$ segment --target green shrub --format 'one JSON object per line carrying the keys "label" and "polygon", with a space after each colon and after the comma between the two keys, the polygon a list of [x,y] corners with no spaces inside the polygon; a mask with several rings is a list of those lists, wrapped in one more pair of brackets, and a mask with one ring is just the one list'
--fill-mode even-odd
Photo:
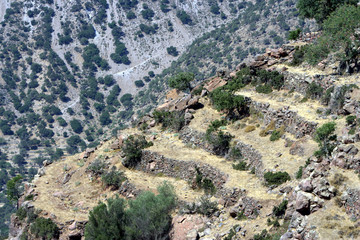
{"label": "green shrub", "polygon": [[241,210],[241,211],[237,213],[236,220],[246,220],[247,218],[248,217],[244,214],[244,210]]}
{"label": "green shrub", "polygon": [[225,110],[227,113],[227,118],[232,119],[238,119],[248,114],[248,109],[247,103],[244,96],[238,95],[233,95],[231,92],[227,91],[223,88],[217,88],[217,89],[213,91],[210,95],[210,97],[215,108],[219,111],[221,111]]}
{"label": "green shrub", "polygon": [[30,194],[25,197],[25,201],[32,201],[34,199],[34,195],[32,194]]}
{"label": "green shrub", "polygon": [[350,115],[346,117],[346,124],[349,125],[354,125],[352,124],[356,123],[356,116]]}
{"label": "green shrub", "polygon": [[233,226],[230,230],[228,234],[224,239],[225,240],[232,240],[233,238],[236,234],[236,230],[239,226],[240,225],[237,225]]}
{"label": "green shrub", "polygon": [[110,187],[115,190],[119,188],[121,185],[126,179],[124,172],[120,171],[117,171],[115,166],[113,166],[110,172],[108,172],[102,175],[102,180],[107,187]]}
{"label": "green shrub", "polygon": [[314,82],[311,82],[307,89],[306,94],[306,96],[311,98],[314,99],[318,99],[322,97],[324,91],[325,90],[321,87],[322,86]]}
{"label": "green shrub", "polygon": [[25,208],[22,207],[20,208],[16,211],[16,215],[19,219],[20,220],[22,221],[23,220],[27,217],[27,212]]}
{"label": "green shrub", "polygon": [[171,216],[170,214],[176,205],[176,196],[173,187],[167,183],[163,183],[158,189],[159,194],[157,195],[148,191],[143,192],[134,200],[130,200],[127,208],[125,200],[118,197],[110,199],[108,199],[107,204],[101,203],[92,210],[89,215],[89,220],[85,228],[85,239],[91,239],[164,239],[170,230],[171,222]]}
{"label": "green shrub", "polygon": [[297,40],[299,38],[301,31],[302,33],[301,29],[297,28],[298,29],[289,32],[288,40]]}
{"label": "green shrub", "polygon": [[316,20],[317,22],[321,24],[330,14],[340,6],[345,4],[349,4],[356,5],[357,1],[353,0],[347,1],[349,0],[337,0],[326,3],[328,4],[323,4],[321,0],[299,0],[297,3],[297,7],[301,16],[308,18],[312,18]]}
{"label": "green shrub", "polygon": [[240,161],[236,164],[234,164],[232,165],[233,169],[243,171],[247,171],[249,168],[246,162],[244,161]]}
{"label": "green shrub", "polygon": [[196,213],[209,217],[211,217],[213,213],[217,211],[218,210],[217,206],[217,202],[212,202],[208,196],[204,195],[196,202],[199,202],[199,204],[198,204],[194,202],[186,205],[185,208],[191,212],[192,213]]}
{"label": "green shrub", "polygon": [[215,154],[220,155],[225,155],[228,151],[230,146],[230,142],[233,137],[228,133],[224,133],[223,131],[219,130],[217,131],[207,131],[205,137],[206,141],[211,144],[213,145],[213,150]]}
{"label": "green shrub", "polygon": [[91,163],[87,168],[87,171],[91,172],[93,175],[97,176],[101,176],[105,171],[108,167],[108,165],[103,161],[99,159],[97,159]]}
{"label": "green shrub", "polygon": [[280,217],[284,215],[286,211],[288,202],[289,201],[285,200],[281,202],[279,206],[274,206],[273,209],[273,215],[277,217]]}
{"label": "green shrub", "polygon": [[301,46],[303,47],[297,47],[296,46],[295,51],[293,55],[293,59],[290,64],[292,66],[297,66],[304,62],[305,59],[304,58],[306,50],[306,46]]}
{"label": "green shrub", "polygon": [[280,139],[283,134],[282,131],[278,130],[274,130],[271,135],[270,137],[270,141],[276,141]]}
{"label": "green shrub", "polygon": [[125,239],[124,235],[125,233],[125,200],[117,197],[115,198],[111,198],[107,200],[107,206],[105,203],[101,203],[90,211],[89,216],[89,220],[85,228],[85,239]]}
{"label": "green shrub", "polygon": [[288,173],[286,172],[274,172],[276,173],[271,172],[267,172],[264,174],[264,178],[266,182],[267,187],[268,186],[278,186],[287,181],[291,179]]}
{"label": "green shrub", "polygon": [[183,91],[189,89],[191,90],[191,87],[190,82],[194,80],[194,74],[192,73],[186,72],[182,72],[172,77],[168,80],[169,85],[171,88],[175,88],[181,91]]}
{"label": "green shrub", "polygon": [[303,168],[305,167],[302,166],[301,165],[296,173],[296,179],[301,179],[303,174]]}
{"label": "green shrub", "polygon": [[167,48],[167,53],[170,55],[175,57],[179,55],[179,53],[176,48],[177,47],[171,46]]}
{"label": "green shrub", "polygon": [[349,136],[350,135],[354,135],[356,131],[356,128],[354,127],[352,128],[348,131]]}
{"label": "green shrub", "polygon": [[57,226],[51,219],[47,218],[39,217],[41,218],[37,218],[30,228],[30,232],[36,236],[38,238],[49,240],[53,239],[54,238],[58,238],[59,234],[59,229]]}
{"label": "green shrub", "polygon": [[200,205],[197,210],[197,213],[199,213],[206,216],[210,217],[212,214],[218,210],[217,206],[217,202],[214,202],[210,201],[210,198],[206,196],[202,196],[200,199]]}
{"label": "green shrub", "polygon": [[328,156],[332,151],[335,147],[335,142],[337,138],[337,136],[333,134],[336,128],[336,123],[334,122],[331,122],[324,124],[316,130],[314,137],[314,139],[319,145],[319,150],[314,153],[317,157],[324,156]]}
{"label": "green shrub", "polygon": [[203,176],[203,175],[199,168],[196,167],[196,184],[197,188],[204,189],[204,190],[206,194],[210,194],[212,195],[216,193],[216,188],[214,184],[213,184],[211,180]]}
{"label": "green shrub", "polygon": [[192,20],[190,16],[183,10],[179,10],[181,11],[177,11],[176,16],[180,19],[183,24],[191,25],[192,24]]}
{"label": "green shrub", "polygon": [[269,85],[265,84],[263,85],[258,85],[256,88],[256,92],[261,93],[268,94],[272,92],[272,87]]}
{"label": "green shrub", "polygon": [[166,111],[158,111],[156,110],[153,112],[154,118],[157,124],[161,123],[162,124],[162,128],[165,129],[169,128],[175,131],[180,131],[185,124],[184,113],[183,111],[176,111],[172,112]]}
{"label": "green shrub", "polygon": [[142,80],[139,80],[135,81],[135,86],[139,88],[146,86],[145,85],[143,81]]}
{"label": "green shrub", "polygon": [[130,135],[124,142],[122,149],[126,157],[123,161],[123,165],[126,167],[135,167],[141,159],[143,149],[149,147],[153,145],[153,143],[151,142],[146,141],[145,137],[144,136],[136,135]]}

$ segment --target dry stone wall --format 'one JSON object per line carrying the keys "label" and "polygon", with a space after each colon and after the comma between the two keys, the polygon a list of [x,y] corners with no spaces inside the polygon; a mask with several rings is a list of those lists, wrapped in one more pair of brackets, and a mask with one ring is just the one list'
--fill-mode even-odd
{"label": "dry stone wall", "polygon": [[290,110],[288,106],[284,107],[280,109],[272,109],[268,103],[262,103],[251,101],[250,107],[257,112],[262,113],[263,123],[266,125],[270,124],[271,121],[275,121],[276,128],[280,128],[281,126],[285,126],[285,131],[291,133],[297,138],[301,138],[306,135],[312,135],[316,131],[317,123],[309,121],[298,115],[297,112]]}

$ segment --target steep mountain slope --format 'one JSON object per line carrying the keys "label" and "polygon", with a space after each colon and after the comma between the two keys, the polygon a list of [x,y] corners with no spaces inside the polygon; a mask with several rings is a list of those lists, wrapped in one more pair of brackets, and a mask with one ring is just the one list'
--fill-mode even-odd
{"label": "steep mountain slope", "polygon": [[[129,123],[134,115],[142,116],[150,111],[164,94],[167,88],[166,79],[180,71],[189,71],[195,73],[197,83],[215,74],[218,68],[232,69],[241,62],[252,58],[264,48],[282,44],[289,29],[298,25],[307,29],[315,24],[298,19],[294,6],[295,1],[196,1],[131,1],[127,0],[113,1],[70,1],[34,0],[14,1],[0,0],[0,34],[0,150],[1,176],[0,187],[3,191],[6,182],[17,174],[23,175],[29,180],[34,176],[44,160],[53,161],[66,154],[71,155],[84,149],[97,146],[102,139],[108,139]],[[11,205],[1,193],[1,202],[6,203],[2,210],[8,214]]]}
{"label": "steep mountain slope", "polygon": [[[43,167],[32,184],[27,185],[21,204],[25,210],[32,213],[34,208],[39,217],[49,218],[61,227],[61,238],[82,239],[88,213],[98,200],[104,200],[118,193],[124,198],[132,199],[145,190],[155,191],[156,185],[165,180],[173,184],[179,199],[179,205],[173,216],[173,228],[169,235],[173,239],[280,239],[345,239],[359,239],[360,226],[359,197],[359,122],[353,117],[359,110],[357,88],[349,89],[347,84],[359,85],[358,74],[347,76],[336,75],[333,69],[322,70],[291,66],[284,62],[292,58],[294,47],[287,44],[284,49],[274,50],[265,54],[250,64],[272,69],[272,73],[267,73],[256,67],[243,67],[227,75],[207,79],[200,96],[172,91],[167,95],[167,100],[157,108],[162,111],[177,109],[184,115],[166,115],[162,120],[158,112],[144,116],[135,127],[122,130],[119,136],[108,141],[96,148]],[[247,115],[233,121],[225,121],[231,116],[227,110],[217,111],[214,95],[218,89],[237,89],[231,97],[246,96]],[[123,172],[127,178],[116,191],[109,191],[102,178],[93,176],[89,167],[99,160],[106,162],[109,169],[114,165]],[[136,135],[142,135],[154,144],[142,150],[141,158],[133,168],[126,168],[126,140]],[[263,94],[256,76],[267,78],[263,74],[273,74],[268,81],[272,82],[277,69],[285,76],[280,90],[273,89]],[[334,145],[332,154],[326,155],[315,151],[324,147],[318,137],[320,130],[332,122],[336,123],[336,128],[328,133],[338,135],[327,140]],[[11,237],[34,234],[24,226],[30,224],[20,219],[20,211],[12,219]],[[203,201],[198,198],[203,195],[212,195],[210,201],[216,202],[217,210],[213,211],[211,204],[206,205],[207,215],[201,217]],[[228,145],[213,140],[218,132],[222,136],[232,136]],[[237,84],[241,78],[253,81],[246,86]],[[320,89],[330,93],[319,96]],[[23,202],[25,196],[31,196],[32,200]],[[336,89],[346,89],[339,96]],[[315,92],[314,84],[320,84]],[[179,131],[170,130],[182,126]],[[183,118],[184,125],[179,124]],[[348,116],[343,116],[344,110]]]}

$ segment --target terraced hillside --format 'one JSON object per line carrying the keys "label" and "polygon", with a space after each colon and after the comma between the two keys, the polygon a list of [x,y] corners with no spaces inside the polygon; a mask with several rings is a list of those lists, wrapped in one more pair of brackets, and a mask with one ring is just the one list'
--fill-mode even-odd
{"label": "terraced hillside", "polygon": [[250,59],[267,47],[276,47],[284,43],[290,29],[301,27],[307,31],[315,28],[314,21],[299,19],[295,9],[295,1],[222,1],[212,0],[190,1],[168,0],[154,1],[120,0],[115,1],[95,0],[80,1],[42,0],[0,0],[0,161],[1,169],[0,192],[1,212],[6,212],[0,219],[0,229],[7,234],[3,218],[7,219],[13,207],[5,197],[5,183],[19,173],[27,180],[32,179],[45,160],[54,161],[64,156],[69,156],[99,145],[100,141],[114,136],[134,119],[149,113],[159,102],[168,88],[167,79],[181,71],[194,72],[197,83],[209,77],[215,75],[218,69],[232,69],[241,62]]}
{"label": "terraced hillside", "polygon": [[[172,216],[172,229],[169,234],[171,239],[270,239],[274,238],[289,239],[360,239],[360,190],[360,152],[359,122],[354,115],[358,113],[357,89],[343,84],[357,84],[358,75],[346,76],[337,76],[326,70],[305,69],[282,64],[263,64],[261,68],[271,70],[270,83],[275,77],[284,76],[281,90],[272,89],[266,93],[258,93],[263,91],[257,77],[270,74],[256,67],[240,67],[237,71],[212,78],[189,94],[172,91],[167,95],[167,100],[153,113],[145,116],[131,128],[122,130],[118,137],[105,141],[98,147],[45,166],[27,187],[21,202],[22,209],[29,211],[34,208],[39,217],[50,218],[60,227],[61,239],[82,239],[89,211],[98,203],[119,194],[124,199],[134,199],[142,190],[156,192],[156,188],[163,180],[173,184],[178,200],[178,206]],[[100,160],[104,161],[109,167],[116,166],[127,178],[116,191],[111,191],[99,177],[92,175],[89,166]],[[238,118],[226,109],[220,111],[216,110],[216,94],[227,91],[233,89],[230,95],[231,99],[243,96],[245,113]],[[153,144],[142,150],[141,156],[130,169],[126,152],[127,140],[133,136],[143,136]],[[329,138],[328,143],[334,144],[330,155],[318,152],[320,131],[327,131],[329,123],[336,123],[336,128],[328,134],[337,134],[337,139]],[[18,216],[14,215],[11,224],[11,237],[34,234],[24,226],[30,224],[20,220]],[[266,59],[281,62],[292,59],[293,48],[287,46],[286,54],[279,58],[276,54],[265,54]],[[207,201],[214,202],[216,207],[208,205],[207,214],[199,210],[204,202],[202,195],[210,196]],[[241,79],[251,79],[251,83],[235,85]],[[244,112],[241,108],[233,111]],[[277,69],[281,75],[274,74]]]}

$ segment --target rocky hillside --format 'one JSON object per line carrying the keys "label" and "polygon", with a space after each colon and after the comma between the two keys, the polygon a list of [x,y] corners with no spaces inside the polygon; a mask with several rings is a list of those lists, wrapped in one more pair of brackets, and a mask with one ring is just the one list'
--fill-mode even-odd
{"label": "rocky hillside", "polygon": [[[135,123],[135,127],[122,130],[118,136],[82,153],[50,164],[46,162],[31,184],[25,185],[25,193],[20,200],[20,210],[11,218],[10,239],[16,239],[20,236],[34,238],[36,219],[49,219],[57,225],[60,239],[82,239],[89,212],[97,204],[118,194],[125,199],[134,199],[145,191],[157,192],[155,188],[165,180],[173,185],[178,199],[178,204],[172,215],[172,227],[169,233],[170,239],[281,239],[360,239],[360,198],[359,131],[358,74],[342,76],[337,74],[339,66],[330,66],[323,68],[295,67],[290,64],[296,47],[305,43],[292,43],[275,50],[269,50],[247,66],[242,64],[234,73],[220,72],[197,87],[189,94],[173,90],[168,93],[164,102],[154,111]],[[125,176],[119,185],[108,184],[104,177],[113,165]],[[145,144],[139,158],[129,157],[129,143],[140,145],[142,137],[153,144]],[[94,175],[95,169],[102,171],[101,175]],[[231,102],[238,102],[235,108],[231,108]],[[309,35],[305,38],[310,41],[313,36]],[[226,108],[221,107],[226,98]]]}
{"label": "rocky hillside", "polygon": [[[5,183],[17,174],[21,174],[28,180],[32,179],[45,159],[52,162],[66,155],[70,155],[99,145],[100,141],[117,135],[132,119],[149,113],[158,103],[168,89],[167,79],[181,71],[191,72],[195,74],[195,84],[215,75],[217,69],[234,69],[240,62],[249,60],[267,47],[276,47],[283,43],[289,30],[296,27],[307,29],[315,27],[313,22],[299,19],[294,7],[296,1],[218,1],[214,0],[200,1],[147,1],[125,0],[114,1],[92,0],[87,1],[19,0],[0,0],[0,143],[0,188],[3,192]],[[1,192],[0,202],[6,206],[2,210],[8,214],[12,207]]]}

